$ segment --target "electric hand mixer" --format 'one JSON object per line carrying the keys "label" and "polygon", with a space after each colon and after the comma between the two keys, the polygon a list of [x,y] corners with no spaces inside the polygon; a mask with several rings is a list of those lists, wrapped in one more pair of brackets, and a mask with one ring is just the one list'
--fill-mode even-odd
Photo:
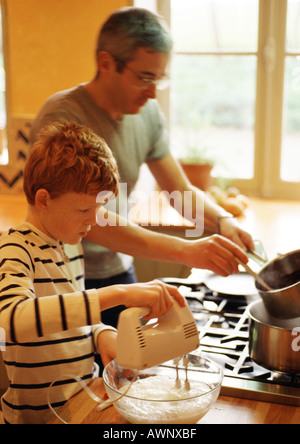
{"label": "electric hand mixer", "polygon": [[141,318],[149,313],[149,308],[143,307],[135,307],[124,310],[119,316],[116,358],[119,365],[124,368],[140,370],[155,366],[164,362],[185,355],[199,347],[199,336],[196,324],[188,304],[182,307],[174,300],[174,304],[167,314],[159,318],[155,321],[142,325]]}

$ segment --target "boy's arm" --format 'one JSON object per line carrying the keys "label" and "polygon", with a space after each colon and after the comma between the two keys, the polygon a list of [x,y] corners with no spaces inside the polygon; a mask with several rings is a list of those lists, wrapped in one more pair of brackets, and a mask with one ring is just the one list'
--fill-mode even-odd
{"label": "boy's arm", "polygon": [[34,270],[35,264],[28,251],[19,245],[2,245],[0,251],[1,256],[0,265],[0,327],[5,329],[7,342],[24,342],[36,339],[40,337],[78,327],[97,324],[101,323],[99,297],[97,291],[93,290],[57,295],[36,297],[33,285],[35,277]]}
{"label": "boy's arm", "polygon": [[22,245],[0,245],[0,250],[6,258],[1,261],[0,268],[0,327],[5,329],[7,342],[25,342],[67,330],[88,325],[93,326],[94,334],[94,340],[99,344],[98,337],[102,330],[111,330],[111,327],[103,325],[95,325],[100,323],[100,311],[122,304],[129,307],[136,306],[146,306],[150,308],[150,313],[145,319],[162,316],[170,309],[175,299],[183,307],[185,303],[184,299],[179,292],[176,287],[157,281],[146,283],[122,285],[116,285],[99,289],[75,292],[64,294],[45,296],[41,295],[35,296],[33,283],[37,278],[34,269],[35,265],[27,250]]}

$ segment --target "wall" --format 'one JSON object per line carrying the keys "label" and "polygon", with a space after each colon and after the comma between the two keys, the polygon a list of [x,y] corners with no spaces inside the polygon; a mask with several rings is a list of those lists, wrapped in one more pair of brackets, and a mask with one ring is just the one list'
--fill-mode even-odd
{"label": "wall", "polygon": [[30,123],[46,98],[55,92],[90,80],[94,74],[95,66],[94,49],[99,28],[108,15],[114,10],[133,3],[127,0],[4,0],[7,44],[6,54],[7,90],[10,163],[8,166],[0,166],[0,193],[21,192],[22,188],[22,171],[28,149],[28,137],[30,129]]}

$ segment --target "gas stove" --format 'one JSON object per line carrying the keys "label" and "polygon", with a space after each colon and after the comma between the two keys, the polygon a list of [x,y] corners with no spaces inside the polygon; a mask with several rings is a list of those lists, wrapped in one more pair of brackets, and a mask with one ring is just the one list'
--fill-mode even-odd
{"label": "gas stove", "polygon": [[296,406],[300,406],[300,376],[279,374],[262,367],[254,362],[250,357],[248,348],[249,336],[249,321],[247,311],[247,305],[260,297],[257,293],[250,296],[221,294],[211,290],[204,284],[190,284],[187,280],[187,285],[181,285],[181,291],[186,297],[197,324],[199,332],[200,346],[196,353],[204,354],[219,365],[223,370],[224,378],[221,391],[221,395],[271,402]]}

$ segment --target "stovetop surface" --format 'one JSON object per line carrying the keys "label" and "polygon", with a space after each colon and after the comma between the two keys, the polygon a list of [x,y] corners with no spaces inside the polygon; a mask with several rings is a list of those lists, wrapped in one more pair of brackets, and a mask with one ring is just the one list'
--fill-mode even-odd
{"label": "stovetop surface", "polygon": [[247,307],[252,301],[259,299],[259,295],[243,296],[222,294],[209,290],[205,284],[188,284],[180,286],[181,291],[186,297],[197,324],[199,332],[200,346],[198,352],[204,354],[218,364],[223,370],[224,378],[220,394],[231,396],[292,405],[300,405],[300,377],[298,376],[280,374],[260,366],[250,358],[248,346],[249,338],[249,322]]}

